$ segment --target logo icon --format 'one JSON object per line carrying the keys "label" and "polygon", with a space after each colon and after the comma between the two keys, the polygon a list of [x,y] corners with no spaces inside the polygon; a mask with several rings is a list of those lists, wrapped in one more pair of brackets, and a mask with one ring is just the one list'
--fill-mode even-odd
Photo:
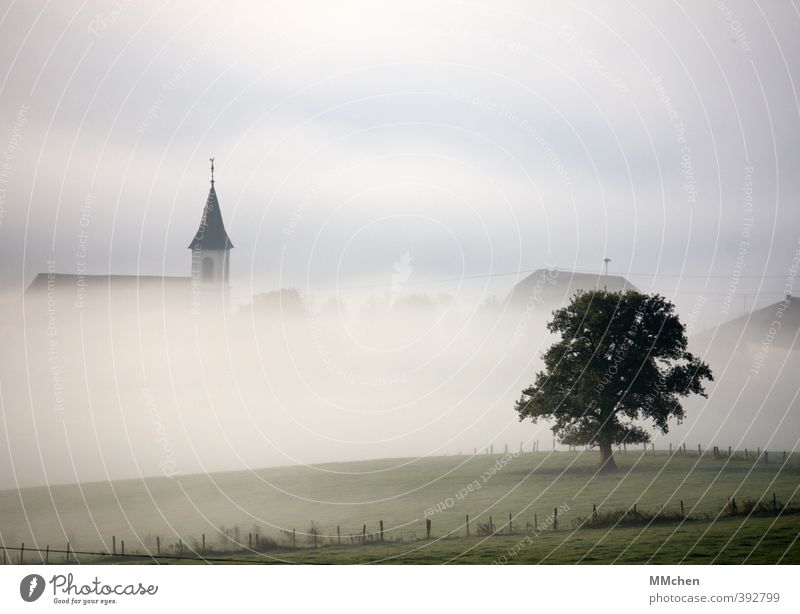
{"label": "logo icon", "polygon": [[45,580],[41,575],[35,574],[30,574],[23,578],[20,584],[20,594],[23,600],[27,602],[32,602],[37,600],[43,594],[45,587]]}

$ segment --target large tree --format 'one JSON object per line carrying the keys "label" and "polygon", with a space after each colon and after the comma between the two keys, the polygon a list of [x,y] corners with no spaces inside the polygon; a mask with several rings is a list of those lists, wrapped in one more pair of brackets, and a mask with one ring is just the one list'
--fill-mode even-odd
{"label": "large tree", "polygon": [[650,420],[661,433],[667,433],[671,417],[680,423],[685,414],[679,399],[693,393],[706,396],[702,380],[713,380],[709,366],[688,352],[685,328],[675,313],[673,304],[660,295],[646,295],[635,291],[619,292],[595,291],[577,293],[567,306],[554,311],[548,330],[561,336],[543,355],[545,369],[537,374],[533,385],[523,390],[515,408],[521,419],[545,419],[554,421],[552,429],[562,443],[596,446],[600,449],[602,470],[615,470],[612,445],[624,443],[648,443],[651,437],[641,423]]}

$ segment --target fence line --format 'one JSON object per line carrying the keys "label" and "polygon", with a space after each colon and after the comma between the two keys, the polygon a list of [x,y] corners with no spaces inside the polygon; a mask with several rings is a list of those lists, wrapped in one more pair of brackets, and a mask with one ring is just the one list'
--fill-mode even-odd
{"label": "fence line", "polygon": [[[667,452],[667,456],[688,456],[701,457],[710,456],[716,460],[727,458],[733,459],[742,458],[736,454],[743,454],[745,460],[761,460],[769,463],[769,452],[758,447],[755,452],[751,449],[735,450],[730,446],[727,447],[727,457],[719,446],[714,446],[703,448],[701,444],[697,444],[697,454],[692,450],[687,450],[686,443],[682,443],[673,448],[673,443],[669,441],[669,447],[656,449],[654,442],[643,443],[642,454],[656,456],[660,452]],[[575,452],[588,451],[593,449],[590,445],[558,444],[566,449],[557,449],[557,442],[553,439],[551,452]],[[520,442],[519,454],[540,452],[539,440],[531,442],[529,450],[524,449],[524,442]],[[616,452],[627,454],[627,443],[616,444]],[[494,443],[482,449],[484,455],[494,455]],[[788,455],[796,454],[794,452],[778,451],[777,454],[782,454],[782,461],[786,461]],[[504,444],[504,454],[508,454],[510,449],[509,444]],[[473,448],[473,456],[482,456],[478,452],[478,448]],[[469,456],[460,450],[456,456]]]}
{"label": "fence line", "polygon": [[[112,552],[74,550],[69,542],[65,550],[51,549],[48,544],[45,549],[26,547],[24,543],[17,547],[0,545],[2,552],[2,564],[15,564],[9,553],[18,552],[18,564],[34,563],[50,564],[50,554],[63,554],[68,565],[74,556],[75,564],[81,564],[80,557],[109,557],[120,559],[180,560],[214,563],[254,563],[260,561],[256,558],[243,559],[232,556],[204,556],[205,549],[192,555],[160,554],[160,547],[157,553],[125,552],[123,539],[121,552],[116,552],[116,535],[112,539]],[[575,516],[572,520],[573,528],[580,529],[612,525],[617,526],[658,522],[676,522],[711,520],[708,514],[693,516],[686,516],[684,502],[681,498],[679,512],[667,510],[664,505],[659,505],[655,513],[650,513],[640,510],[636,503],[626,508],[611,508],[607,513],[600,512],[596,503],[592,505],[591,514],[587,516]],[[735,498],[729,498],[722,510],[722,517],[776,516],[800,513],[800,507],[791,507],[789,502],[780,502],[773,491],[771,498],[763,497],[758,500],[748,500],[738,505]],[[539,534],[559,530],[559,508],[555,507],[540,526],[537,513],[533,513],[534,525],[526,522],[523,530],[514,531],[514,515],[509,512],[507,525],[495,526],[492,516],[488,516],[488,521],[477,524],[476,535],[486,537]],[[384,520],[379,520],[379,531],[367,533],[365,524],[360,534],[351,534],[350,545],[384,544]],[[286,552],[297,551],[296,532],[292,529],[292,546],[283,546],[261,537],[257,540],[257,547],[266,545],[271,552]],[[318,546],[317,537],[330,539],[329,545],[341,545],[341,526],[337,525],[336,543],[332,542],[334,536],[325,536],[320,533],[313,533],[314,549]],[[465,515],[465,535],[456,535],[454,531],[448,531],[443,535],[449,538],[470,537],[470,515]],[[426,540],[433,539],[433,521],[425,517]],[[25,559],[25,553],[38,553],[38,561]],[[266,555],[266,550],[251,550],[252,554]],[[252,548],[252,533],[247,538]],[[179,537],[181,552],[184,542]],[[205,533],[202,542],[205,547]]]}
{"label": "fence line", "polygon": [[129,553],[114,553],[98,551],[78,551],[73,549],[61,550],[50,549],[48,545],[46,549],[36,548],[26,548],[23,543],[22,547],[0,546],[0,550],[4,551],[4,564],[9,564],[5,562],[5,555],[6,551],[15,552],[20,552],[20,556],[23,556],[25,552],[33,552],[53,554],[67,554],[67,560],[70,556],[74,556],[79,563],[78,555],[84,556],[126,558],[148,559],[159,560],[183,560],[217,562],[233,562],[250,563],[257,562],[249,559],[240,559],[229,557],[209,557],[198,554],[198,556],[165,555],[159,554]]}

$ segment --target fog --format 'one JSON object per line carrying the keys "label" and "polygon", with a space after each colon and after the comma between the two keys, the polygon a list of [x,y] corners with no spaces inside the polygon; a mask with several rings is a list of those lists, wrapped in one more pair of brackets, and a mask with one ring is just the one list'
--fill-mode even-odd
{"label": "fog", "polygon": [[[0,19],[0,50],[5,60],[0,81],[0,259],[2,352],[0,356],[0,488],[382,458],[411,458],[554,445],[548,424],[519,423],[512,405],[539,369],[549,315],[578,289],[618,283],[663,294],[676,304],[696,351],[716,374],[707,398],[687,399],[687,420],[654,444],[792,450],[798,444],[797,314],[795,281],[798,269],[800,106],[797,101],[798,15],[791,3],[710,2],[700,5],[612,2],[599,7],[560,3],[401,2],[136,3],[93,0],[76,9],[66,3],[14,2]],[[221,212],[233,243],[228,300],[192,304],[188,250],[208,189],[210,156],[215,156]],[[610,258],[610,276],[598,281],[604,258]]]}
{"label": "fog", "polygon": [[12,343],[3,355],[5,430],[13,474],[5,475],[5,485],[78,481],[382,457],[440,455],[528,440],[536,433],[549,444],[550,436],[540,429],[517,427],[511,405],[535,366],[543,329],[536,313],[525,326],[542,328],[537,332],[510,330],[499,305],[470,309],[445,296],[381,294],[351,305],[342,296],[311,312],[295,290],[257,296],[252,303],[225,314],[217,302],[189,307],[189,295],[137,288],[135,280],[114,284],[108,300],[105,288],[91,288],[80,308],[75,308],[73,278],[64,278],[25,296],[24,316],[7,328]]}
{"label": "fog", "polygon": [[[602,285],[617,290],[629,284],[621,277],[579,275],[554,269],[536,271],[505,296],[473,304],[460,303],[450,295],[408,291],[402,285],[411,264],[402,256],[386,290],[361,299],[340,295],[314,307],[294,288],[260,294],[236,307],[213,295],[194,296],[187,279],[86,277],[42,275],[18,303],[6,306],[3,321],[8,340],[2,356],[3,437],[7,444],[3,488],[149,476],[183,476],[195,473],[363,459],[425,457],[524,448],[552,449],[553,439],[547,424],[519,423],[512,405],[541,366],[540,354],[553,339],[544,326],[554,308],[566,303],[577,289]],[[691,348],[710,363],[716,377],[707,400],[698,397],[687,402],[687,420],[666,436],[653,432],[655,446],[794,449],[800,437],[796,396],[797,340],[800,308],[796,302],[780,303],[762,312],[692,336]],[[781,311],[781,331],[775,331],[770,309]]]}

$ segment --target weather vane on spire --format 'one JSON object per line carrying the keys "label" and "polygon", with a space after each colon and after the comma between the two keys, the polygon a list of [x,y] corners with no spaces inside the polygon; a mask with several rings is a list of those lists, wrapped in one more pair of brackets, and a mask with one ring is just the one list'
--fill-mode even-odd
{"label": "weather vane on spire", "polygon": [[211,163],[211,183],[213,186],[214,182],[214,162],[215,158],[213,157],[209,158],[209,159]]}

